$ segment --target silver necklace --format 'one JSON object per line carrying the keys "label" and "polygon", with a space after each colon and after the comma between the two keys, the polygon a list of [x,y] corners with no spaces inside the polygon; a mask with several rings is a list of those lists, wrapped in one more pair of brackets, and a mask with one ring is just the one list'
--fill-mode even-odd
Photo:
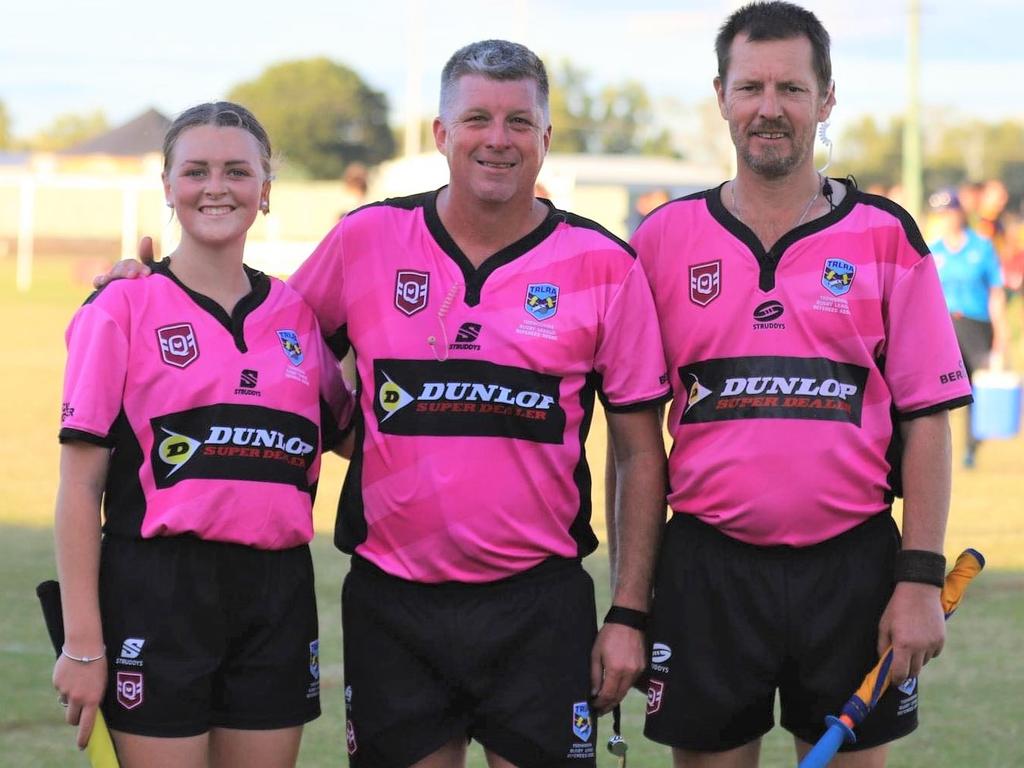
{"label": "silver necklace", "polygon": [[[819,197],[822,186],[821,174],[819,172],[818,177],[818,182],[815,189],[814,195],[810,198],[801,215],[791,229],[795,229],[803,223],[814,204]],[[743,219],[737,200],[735,191],[737,182],[734,177],[731,187],[731,195],[736,218],[742,221]]]}

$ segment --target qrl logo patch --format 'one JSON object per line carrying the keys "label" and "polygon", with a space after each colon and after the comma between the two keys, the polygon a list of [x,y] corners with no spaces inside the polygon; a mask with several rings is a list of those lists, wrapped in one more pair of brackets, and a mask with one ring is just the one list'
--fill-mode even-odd
{"label": "qrl logo patch", "polygon": [[856,267],[847,261],[840,259],[829,259],[825,261],[821,284],[835,296],[842,296],[850,291],[856,272]]}
{"label": "qrl logo patch", "polygon": [[700,306],[707,306],[720,295],[721,281],[721,260],[690,266],[689,270],[690,280],[690,300]]}
{"label": "qrl logo patch", "polygon": [[424,309],[428,304],[429,273],[410,270],[399,270],[396,275],[395,298],[395,307],[406,315],[411,316]]}
{"label": "qrl logo patch", "polygon": [[295,366],[299,366],[303,361],[304,357],[297,334],[292,330],[278,330],[277,333],[284,353],[291,363]]}
{"label": "qrl logo patch", "polygon": [[129,710],[136,708],[143,703],[144,686],[142,673],[118,671],[116,677],[117,700],[122,707]]}
{"label": "qrl logo patch", "polygon": [[651,679],[649,683],[647,694],[647,703],[646,714],[651,715],[659,711],[663,701],[664,683],[663,681]]}
{"label": "qrl logo patch", "polygon": [[592,722],[588,702],[584,702],[573,703],[573,733],[582,741],[588,741],[592,733]]}
{"label": "qrl logo patch", "polygon": [[551,317],[556,313],[557,309],[559,290],[558,286],[552,284],[543,283],[528,285],[524,309],[537,320],[542,321]]}
{"label": "qrl logo patch", "polygon": [[198,358],[199,352],[193,328],[189,323],[183,323],[156,329],[163,362],[174,367],[185,368]]}
{"label": "qrl logo patch", "polygon": [[346,720],[346,736],[347,750],[350,755],[355,754],[357,750],[357,744],[355,730],[354,726],[351,720]]}

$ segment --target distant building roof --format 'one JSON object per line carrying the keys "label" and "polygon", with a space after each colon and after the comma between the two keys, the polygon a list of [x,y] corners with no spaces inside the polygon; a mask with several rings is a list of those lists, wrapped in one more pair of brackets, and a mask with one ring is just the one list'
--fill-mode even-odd
{"label": "distant building roof", "polygon": [[103,154],[119,156],[137,156],[162,151],[162,147],[164,136],[171,122],[168,118],[156,110],[151,108],[133,119],[100,135],[63,150],[60,154],[65,155]]}

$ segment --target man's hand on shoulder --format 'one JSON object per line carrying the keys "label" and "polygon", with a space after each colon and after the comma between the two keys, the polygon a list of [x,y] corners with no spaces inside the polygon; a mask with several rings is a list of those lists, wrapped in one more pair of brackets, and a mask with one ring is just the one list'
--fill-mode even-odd
{"label": "man's hand on shoulder", "polygon": [[139,260],[125,259],[114,264],[107,274],[96,276],[93,281],[93,286],[98,289],[117,279],[131,279],[151,275],[150,265],[154,262],[154,250],[152,238],[147,236],[141,239],[138,250]]}

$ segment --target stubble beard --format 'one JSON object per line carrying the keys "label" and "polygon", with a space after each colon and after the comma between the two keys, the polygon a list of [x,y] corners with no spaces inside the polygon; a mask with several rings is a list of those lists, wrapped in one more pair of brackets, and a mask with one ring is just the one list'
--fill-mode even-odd
{"label": "stubble beard", "polygon": [[[793,137],[791,130],[787,131],[791,138],[792,153],[784,154],[772,148],[767,148],[760,154],[756,154],[750,150],[750,138],[738,128],[731,130],[733,141],[741,161],[756,174],[766,179],[775,180],[783,178],[789,175],[804,161],[808,154],[810,148],[801,146],[800,142]],[[771,126],[766,127],[762,126],[760,130],[773,130]]]}

